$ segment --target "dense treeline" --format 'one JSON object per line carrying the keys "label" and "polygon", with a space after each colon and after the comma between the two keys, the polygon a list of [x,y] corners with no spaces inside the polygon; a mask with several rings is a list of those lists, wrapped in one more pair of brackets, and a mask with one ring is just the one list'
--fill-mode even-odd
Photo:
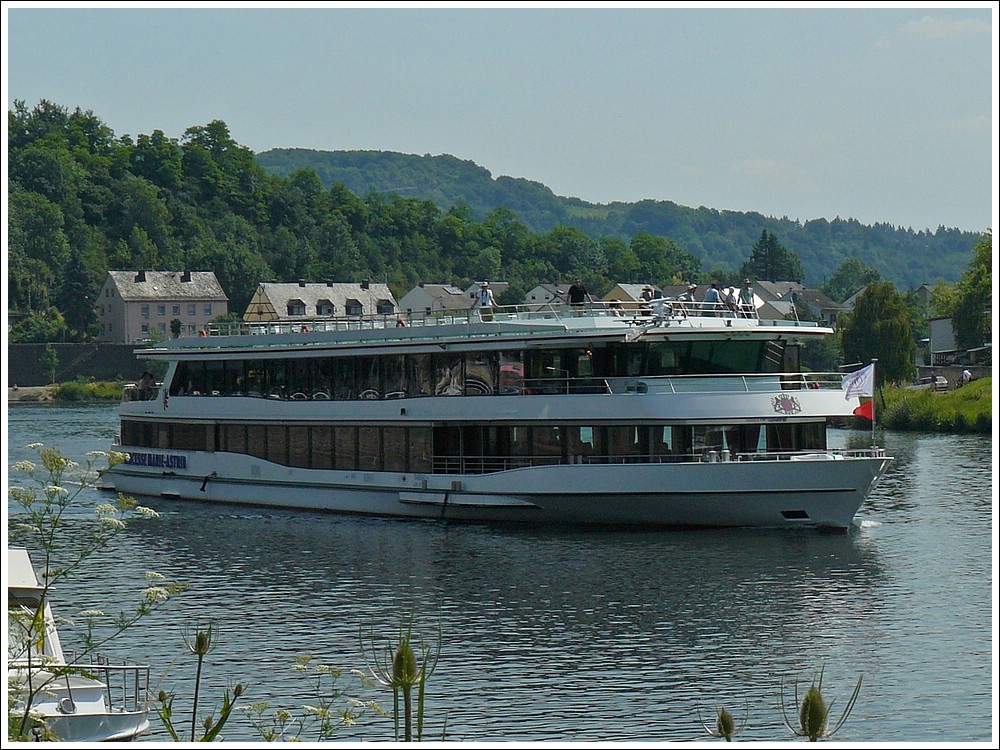
{"label": "dense treeline", "polygon": [[478,221],[464,205],[443,212],[433,201],[372,192],[361,198],[339,182],[326,189],[313,169],[298,170],[286,177],[273,176],[258,164],[252,152],[234,141],[224,121],[189,128],[179,141],[161,133],[120,138],[90,111],[70,110],[44,100],[32,109],[18,101],[9,112],[9,183],[8,306],[19,340],[83,339],[95,335],[94,302],[108,270],[175,269],[214,270],[230,298],[231,311],[243,311],[259,281],[384,279],[399,296],[421,281],[465,282],[486,278],[511,281],[507,299],[519,301],[535,285],[581,274],[593,290],[609,289],[614,280],[668,282],[699,277],[700,263],[671,239],[641,233],[627,242],[618,238],[590,238],[580,230],[561,226],[533,234],[512,210],[500,207]]}
{"label": "dense treeline", "polygon": [[451,156],[423,156],[374,151],[319,151],[303,149],[277,149],[258,154],[257,161],[274,174],[287,176],[302,168],[313,169],[326,187],[341,182],[360,196],[373,192],[396,192],[410,197],[426,199],[445,209],[465,204],[474,218],[482,218],[501,205],[512,210],[531,231],[546,232],[557,226],[573,227],[592,237],[613,237],[625,240],[643,232],[672,239],[699,260],[704,269],[738,269],[762,231],[774,234],[778,241],[802,260],[805,284],[817,286],[847,260],[855,258],[901,289],[914,289],[925,283],[954,282],[968,261],[968,251],[981,230],[972,232],[940,227],[935,231],[917,231],[884,223],[868,226],[852,219],[816,219],[803,222],[753,213],[684,207],[668,201],[643,201],[636,203],[591,204],[576,198],[558,197],[540,183],[508,177],[493,178],[487,169]]}
{"label": "dense treeline", "polygon": [[[467,198],[444,210],[435,200],[385,190],[357,192],[343,179],[324,186],[324,166],[306,165],[283,176],[270,173],[249,149],[239,145],[221,120],[189,128],[178,141],[162,133],[119,137],[92,113],[43,101],[31,108],[17,101],[9,112],[9,178],[8,309],[15,324],[12,341],[84,340],[97,334],[93,305],[108,270],[179,269],[215,271],[230,299],[230,310],[242,313],[259,281],[384,279],[399,296],[421,281],[467,283],[476,279],[504,279],[512,284],[502,302],[517,302],[535,285],[582,276],[593,293],[602,294],[616,281],[667,284],[691,280],[732,281],[753,255],[790,257],[764,217],[684,209],[660,202],[596,208],[578,201],[550,201],[545,187],[519,180],[488,181],[502,190],[517,182],[517,198],[491,207],[480,216]],[[962,245],[951,270],[958,275],[976,238],[942,230],[939,243],[920,252],[909,246],[907,263],[950,257],[944,238]],[[562,208],[564,220],[538,231],[530,224],[550,205]],[[604,231],[594,212],[617,216],[618,229]],[[876,247],[857,244],[850,251],[874,262]],[[664,212],[677,214],[676,232],[662,231]],[[397,163],[396,187],[413,177],[403,162]],[[806,282],[818,267],[801,257]],[[452,159],[460,184],[469,166]],[[901,263],[882,277],[892,279],[907,264]],[[741,229],[722,231],[717,221],[729,224]],[[830,253],[838,244],[826,236]]]}

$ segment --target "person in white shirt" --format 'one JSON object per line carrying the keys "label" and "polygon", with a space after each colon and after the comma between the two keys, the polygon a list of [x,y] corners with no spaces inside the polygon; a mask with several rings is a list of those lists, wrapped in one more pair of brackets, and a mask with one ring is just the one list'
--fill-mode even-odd
{"label": "person in white shirt", "polygon": [[484,320],[492,320],[492,309],[495,305],[495,300],[493,292],[489,287],[487,280],[480,283],[480,288],[477,294],[475,306],[481,307],[481,318]]}

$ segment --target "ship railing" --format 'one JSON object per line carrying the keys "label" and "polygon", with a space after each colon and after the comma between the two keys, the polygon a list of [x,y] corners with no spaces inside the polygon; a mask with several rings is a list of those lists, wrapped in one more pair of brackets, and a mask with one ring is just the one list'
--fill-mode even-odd
{"label": "ship railing", "polygon": [[[48,664],[40,668],[53,675],[58,685],[63,676],[78,675],[99,681],[103,685],[107,704],[115,712],[131,713],[146,710],[150,699],[149,689],[151,672],[151,666],[130,663],[118,664],[111,664],[108,656],[101,654],[91,654],[88,661],[72,661],[66,664]],[[67,681],[65,685],[72,699],[72,681]]]}
{"label": "ship railing", "polygon": [[642,377],[607,378],[612,393],[657,393],[688,394],[712,392],[771,392],[777,390],[842,390],[842,373],[754,373],[750,374],[714,374],[646,376]]}
{"label": "ship railing", "polygon": [[596,301],[575,305],[558,300],[543,303],[508,305],[451,310],[430,310],[309,318],[293,321],[237,321],[206,324],[199,332],[199,336],[264,335],[404,329],[512,321],[525,322],[537,321],[550,323],[577,318],[613,318],[634,326],[641,326],[668,319],[703,318],[734,318],[759,319],[756,309],[743,308],[731,309],[723,303],[688,302],[671,297],[662,297],[647,301]]}
{"label": "ship railing", "polygon": [[501,472],[514,469],[573,464],[595,464],[606,465],[625,464],[714,463],[763,461],[819,461],[885,457],[885,448],[873,446],[868,448],[837,449],[833,448],[820,448],[798,451],[776,451],[738,452],[720,447],[703,449],[696,452],[678,453],[642,454],[637,451],[630,453],[604,454],[593,453],[581,448],[563,455],[474,456],[470,457],[448,456],[438,456],[433,460],[432,472],[436,474],[480,474]]}

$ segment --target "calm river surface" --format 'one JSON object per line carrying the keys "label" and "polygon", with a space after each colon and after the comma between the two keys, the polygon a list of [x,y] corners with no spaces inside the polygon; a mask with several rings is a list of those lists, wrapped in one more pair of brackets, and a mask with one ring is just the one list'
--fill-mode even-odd
{"label": "calm river surface", "polygon": [[[156,687],[176,691],[175,715],[189,711],[194,664],[183,643],[184,632],[211,622],[218,631],[217,645],[207,659],[199,715],[217,708],[224,687],[241,681],[249,687],[245,700],[294,711],[320,702],[311,682],[292,669],[298,654],[345,670],[365,667],[358,633],[373,633],[379,642],[398,635],[400,623],[413,614],[415,631],[429,644],[440,642],[440,658],[427,687],[424,738],[458,741],[708,741],[699,716],[711,725],[717,707],[727,706],[745,727],[739,739],[766,742],[791,739],[779,706],[782,690],[790,706],[824,667],[823,691],[837,718],[860,674],[864,679],[857,705],[835,739],[850,742],[987,742],[995,739],[993,442],[989,437],[888,433],[879,438],[897,458],[848,535],[742,530],[621,533],[491,528],[477,525],[369,520],[296,512],[230,508],[145,498],[162,518],[139,521],[53,594],[55,613],[69,617],[94,607],[111,614],[134,607],[147,570],[187,583],[190,589],[113,642],[107,653],[152,665]],[[108,449],[116,428],[115,409],[108,406],[13,405],[8,408],[8,465],[34,455],[22,447],[36,440],[82,462],[86,451]],[[392,740],[391,722],[372,717],[336,731],[335,740]],[[227,741],[259,739],[242,715],[225,727]],[[355,696],[392,708],[391,693],[384,689],[354,689]],[[831,431],[830,442],[839,446],[858,433]],[[62,627],[64,646],[79,642],[78,630]],[[83,497],[89,507],[110,497],[94,490]],[[149,740],[166,740],[157,718]]]}

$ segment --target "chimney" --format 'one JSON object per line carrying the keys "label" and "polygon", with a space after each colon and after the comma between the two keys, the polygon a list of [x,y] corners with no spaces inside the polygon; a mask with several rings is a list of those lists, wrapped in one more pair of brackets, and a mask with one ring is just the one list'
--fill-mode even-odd
{"label": "chimney", "polygon": [[139,270],[136,274],[134,280],[135,283],[141,283],[146,281],[145,270]]}
{"label": "chimney", "polygon": [[366,280],[362,281],[359,287],[363,290],[368,290],[370,287],[370,281],[366,279]]}
{"label": "chimney", "polygon": [[326,284],[328,288],[332,288],[334,283],[332,280],[328,280],[326,283]]}
{"label": "chimney", "polygon": [[191,282],[191,273],[189,270],[186,270],[182,272],[181,282]]}
{"label": "chimney", "polygon": [[306,282],[304,279],[300,279],[298,282],[299,287],[303,288],[306,286]]}

